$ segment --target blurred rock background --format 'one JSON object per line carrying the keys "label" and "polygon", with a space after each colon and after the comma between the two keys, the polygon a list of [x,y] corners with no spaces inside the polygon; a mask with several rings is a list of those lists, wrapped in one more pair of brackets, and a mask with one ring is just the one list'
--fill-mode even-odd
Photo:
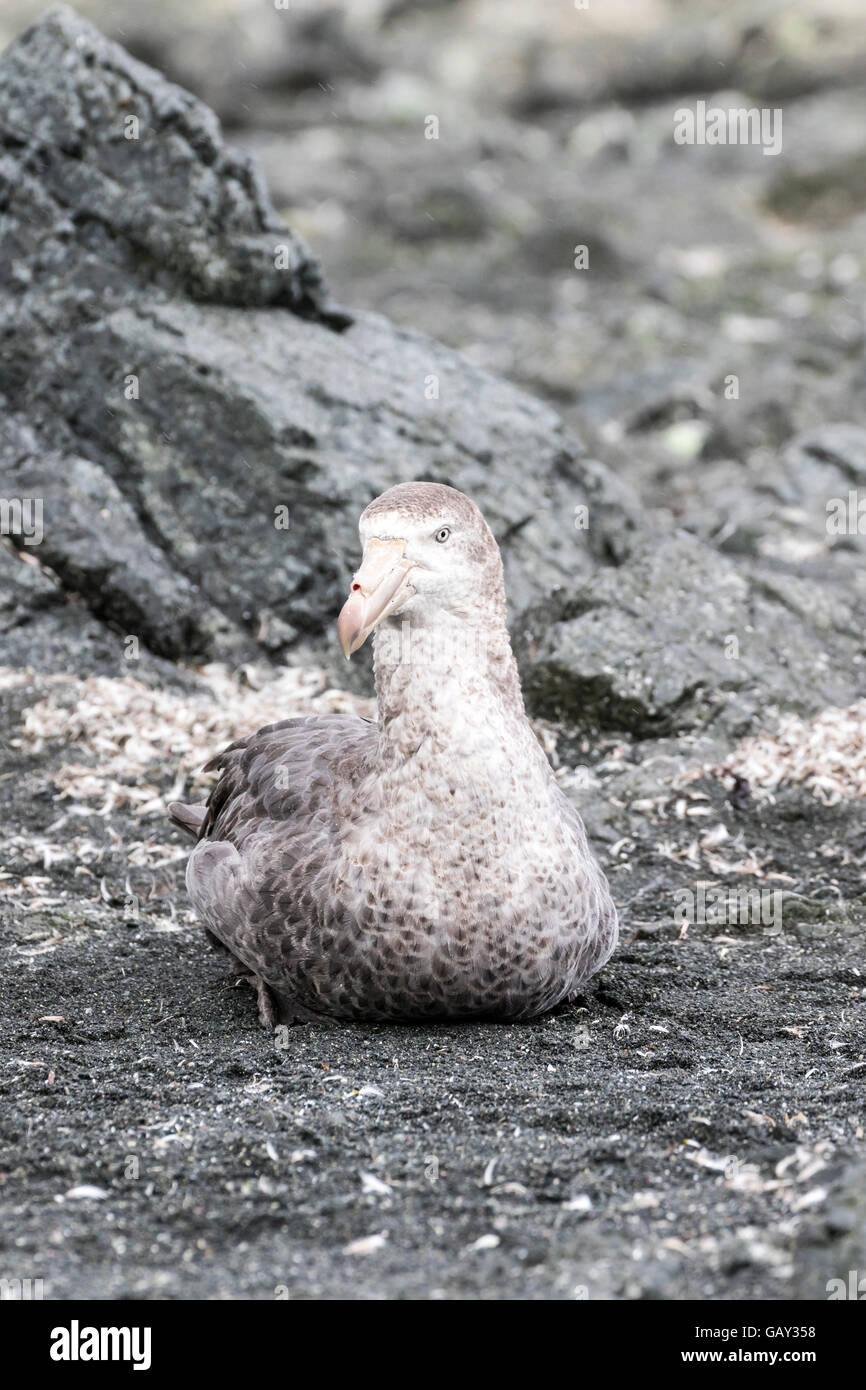
{"label": "blurred rock background", "polygon": [[[294,0],[283,10],[269,0],[192,0],[184,6],[82,0],[78,12],[214,107],[231,141],[259,155],[276,206],[319,254],[336,298],[426,333],[554,403],[584,442],[637,488],[645,507],[667,509],[683,525],[729,550],[820,560],[823,535],[807,522],[825,494],[820,467],[835,464],[842,477],[863,477],[866,376],[863,364],[866,187],[866,24],[859,0],[696,0],[593,0],[582,10],[568,0],[361,0],[343,5]],[[782,107],[783,152],[771,157],[755,146],[679,147],[672,142],[674,111],[701,98],[716,105]],[[0,41],[11,38],[42,9],[28,0],[7,0],[0,22]],[[589,269],[573,268],[576,245],[588,247]],[[739,378],[739,400],[725,399],[725,378]],[[841,421],[858,427],[842,435],[825,430]],[[435,119],[439,138],[424,138]]]}

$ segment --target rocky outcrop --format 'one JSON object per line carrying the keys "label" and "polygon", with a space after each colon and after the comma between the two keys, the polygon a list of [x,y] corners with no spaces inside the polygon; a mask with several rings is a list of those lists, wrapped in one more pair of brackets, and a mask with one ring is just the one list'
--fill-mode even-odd
{"label": "rocky outcrop", "polygon": [[[212,110],[112,44],[64,7],[57,7],[13,44],[0,61],[0,466],[3,496],[42,499],[45,535],[37,548],[13,532],[8,539],[36,558],[61,598],[166,660],[323,660],[330,626],[357,558],[356,520],[369,499],[395,482],[423,477],[456,485],[478,499],[502,545],[514,628],[530,710],[584,728],[623,730],[641,738],[707,728],[738,736],[776,707],[807,712],[855,699],[863,690],[862,596],[838,587],[839,563],[857,566],[864,541],[848,516],[846,534],[828,536],[826,498],[846,500],[863,479],[863,428],[827,424],[794,437],[763,472],[762,512],[735,459],[701,460],[722,513],[709,533],[737,562],[689,535],[669,533],[617,475],[587,455],[551,407],[479,369],[443,345],[370,314],[352,316],[334,304],[312,254],[274,212],[255,162],[228,150]],[[662,361],[625,389],[587,388],[583,414],[593,430],[618,418],[623,472],[652,421],[704,409],[712,394],[699,371],[683,396],[684,369]],[[832,584],[796,575],[786,557],[804,548],[835,571]]]}
{"label": "rocky outcrop", "polygon": [[[309,250],[275,216],[254,163],[227,150],[213,112],[59,6],[12,45],[0,63],[0,195],[3,205],[0,269],[0,387],[7,413],[0,435],[0,464],[8,493],[45,499],[45,536],[39,558],[98,615],[169,658],[278,656],[316,640],[338,603],[357,555],[356,521],[367,500],[397,481],[424,477],[454,484],[478,498],[503,544],[512,603],[520,609],[575,573],[624,555],[638,515],[629,491],[566,434],[555,412],[438,344],[365,314],[355,321],[334,305]],[[582,504],[593,511],[588,543],[579,544],[570,516]]]}
{"label": "rocky outcrop", "polygon": [[554,594],[548,603],[523,615],[518,652],[528,705],[535,713],[588,729],[613,729],[645,738],[711,727],[728,736],[738,736],[778,707],[808,714],[829,706],[850,704],[863,688],[862,627],[853,604],[791,575],[748,573],[685,532],[640,539],[627,563],[576,581]]}
{"label": "rocky outcrop", "polygon": [[[255,162],[225,146],[216,117],[203,103],[131,57],[64,6],[57,6],[6,50],[0,73],[0,130],[4,147],[0,178],[4,201],[3,290],[22,295],[22,329],[40,324],[39,307],[52,309],[42,328],[59,332],[79,320],[100,317],[107,308],[135,300],[149,287],[211,303],[282,306],[338,329],[352,320],[330,302],[317,264],[305,246],[275,215]],[[28,344],[22,335],[16,345],[32,358],[42,344],[39,335]]]}

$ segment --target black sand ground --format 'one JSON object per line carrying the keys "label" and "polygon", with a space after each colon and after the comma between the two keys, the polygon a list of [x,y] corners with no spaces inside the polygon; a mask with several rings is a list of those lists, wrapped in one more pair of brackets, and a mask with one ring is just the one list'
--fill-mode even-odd
{"label": "black sand ground", "polygon": [[[49,890],[63,906],[2,914],[8,963],[2,985],[2,1272],[6,1278],[42,1278],[46,1298],[706,1298],[826,1298],[826,1280],[866,1267],[862,1099],[866,997],[861,815],[848,809],[823,810],[797,792],[763,812],[736,810],[714,790],[719,817],[795,881],[796,898],[777,935],[760,925],[680,926],[672,919],[673,892],[695,876],[657,853],[657,833],[608,866],[623,913],[623,943],[580,1007],[528,1025],[300,1027],[274,1040],[259,1028],[249,988],[235,987],[229,962],[187,921],[179,863],[160,875],[133,871],[129,885],[142,899],[138,921],[128,916],[124,845],[142,837],[142,821],[94,814],[86,829],[106,847],[93,879],[55,866]],[[46,789],[46,759],[17,751],[1,780],[3,834],[26,827],[35,843],[62,810]],[[39,872],[24,849],[6,871]],[[25,692],[4,712],[12,729]],[[692,826],[680,821],[678,843],[685,844]]]}

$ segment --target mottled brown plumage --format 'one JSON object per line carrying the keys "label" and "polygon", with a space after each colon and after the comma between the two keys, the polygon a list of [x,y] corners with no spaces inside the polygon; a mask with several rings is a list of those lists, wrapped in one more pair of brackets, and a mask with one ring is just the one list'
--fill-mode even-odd
{"label": "mottled brown plumage", "polygon": [[[524,1018],[542,1013],[577,991],[614,950],[618,921],[605,878],[591,854],[580,817],[560,790],[526,716],[505,623],[505,598],[499,549],[478,508],[463,494],[437,484],[415,483],[394,487],[369,505],[360,522],[365,556],[340,619],[340,638],[348,654],[374,629],[378,722],[340,715],[286,720],[233,744],[208,765],[222,772],[204,814],[186,875],[190,897],[204,922],[258,980],[265,1021],[320,1015],[374,1019],[485,1017]],[[176,806],[176,821],[194,831],[202,810]]]}

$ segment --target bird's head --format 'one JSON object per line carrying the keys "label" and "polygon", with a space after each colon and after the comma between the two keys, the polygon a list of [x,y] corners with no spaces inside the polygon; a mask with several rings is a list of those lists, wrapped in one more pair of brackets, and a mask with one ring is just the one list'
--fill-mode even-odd
{"label": "bird's head", "polygon": [[448,620],[497,627],[504,621],[504,591],[501,560],[496,542],[478,506],[462,492],[441,484],[416,482],[396,485],[370,503],[361,516],[359,530],[364,554],[338,621],[338,637],[347,660],[380,624],[399,615],[407,615],[412,623],[421,626]]}

